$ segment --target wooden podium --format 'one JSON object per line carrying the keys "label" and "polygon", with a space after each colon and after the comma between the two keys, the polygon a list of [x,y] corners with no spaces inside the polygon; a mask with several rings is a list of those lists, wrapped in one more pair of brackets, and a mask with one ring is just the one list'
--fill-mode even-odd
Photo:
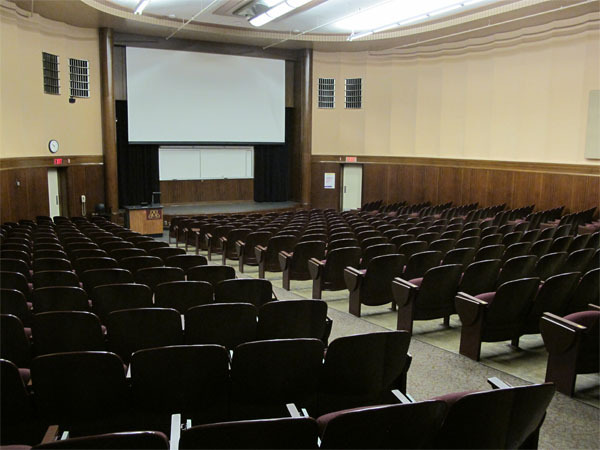
{"label": "wooden podium", "polygon": [[127,211],[125,218],[125,226],[129,228],[133,231],[139,232],[143,235],[147,235],[162,236],[163,232],[163,209],[162,205],[135,205],[133,206],[126,206],[123,208]]}

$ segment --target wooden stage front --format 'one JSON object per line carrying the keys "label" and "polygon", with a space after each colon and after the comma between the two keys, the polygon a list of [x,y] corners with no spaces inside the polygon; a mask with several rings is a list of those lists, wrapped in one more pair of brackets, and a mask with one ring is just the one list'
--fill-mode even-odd
{"label": "wooden stage front", "polygon": [[281,202],[265,202],[243,201],[237,201],[235,202],[205,202],[177,204],[163,204],[163,210],[164,220],[170,223],[172,216],[190,216],[224,214],[255,213],[260,213],[292,211],[300,208],[300,203],[291,201]]}

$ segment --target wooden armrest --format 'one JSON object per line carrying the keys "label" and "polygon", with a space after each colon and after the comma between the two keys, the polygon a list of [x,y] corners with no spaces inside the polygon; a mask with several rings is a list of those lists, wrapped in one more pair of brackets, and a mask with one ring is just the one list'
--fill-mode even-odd
{"label": "wooden armrest", "polygon": [[461,321],[463,325],[468,326],[474,324],[478,318],[482,309],[487,308],[488,303],[463,292],[459,292],[455,298],[455,305]]}
{"label": "wooden armrest", "polygon": [[45,433],[41,443],[43,444],[51,442],[56,441],[59,431],[59,425],[50,425],[47,429]]}
{"label": "wooden armrest", "polygon": [[171,419],[170,440],[169,438],[170,446],[170,450],[178,450],[181,430],[181,414],[171,414]]}
{"label": "wooden armrest", "polygon": [[240,256],[244,253],[245,249],[245,242],[240,240],[237,240],[235,244],[238,255],[239,256]]}
{"label": "wooden armrest", "polygon": [[598,305],[592,304],[588,304],[588,308],[589,310],[593,310],[600,311],[600,306]]}
{"label": "wooden armrest", "polygon": [[497,377],[492,377],[487,379],[487,382],[491,385],[493,389],[502,389],[511,388],[512,386],[506,383]]}
{"label": "wooden armrest", "polygon": [[228,241],[226,237],[223,236],[219,238],[220,242],[224,244],[228,242],[226,241]]}
{"label": "wooden armrest", "polygon": [[349,291],[354,291],[359,288],[360,284],[364,277],[363,273],[357,269],[351,266],[347,266],[344,270],[344,280]]}
{"label": "wooden armrest", "polygon": [[290,415],[290,417],[303,417],[294,403],[287,403],[286,406]]}
{"label": "wooden armrest", "polygon": [[205,238],[208,239],[212,239],[213,235],[210,233],[205,233]]}
{"label": "wooden armrest", "polygon": [[261,245],[258,245],[254,247],[254,248],[256,259],[258,263],[262,262],[266,257],[267,253],[267,248]]}
{"label": "wooden armrest", "polygon": [[309,273],[311,277],[312,280],[318,279],[321,275],[324,267],[324,263],[323,263],[319,260],[315,258],[310,258],[308,261],[308,267]]}
{"label": "wooden armrest", "polygon": [[419,287],[401,278],[397,277],[392,280],[392,292],[394,300],[399,307],[403,307],[408,305],[414,297],[416,292],[418,291]]}
{"label": "wooden armrest", "polygon": [[286,251],[280,251],[278,255],[278,260],[282,271],[285,271],[288,267],[289,266],[292,259],[292,254]]}
{"label": "wooden armrest", "polygon": [[396,284],[403,287],[410,289],[418,289],[418,286],[402,278],[398,277],[397,277],[392,280],[392,283]]}
{"label": "wooden armrest", "polygon": [[394,396],[403,404],[414,403],[414,399],[407,394],[403,394],[400,390],[396,389],[395,389],[391,391]]}
{"label": "wooden armrest", "polygon": [[552,354],[559,354],[564,353],[571,349],[578,341],[586,330],[586,327],[551,313],[545,312],[540,320],[539,326],[545,346],[548,352]]}

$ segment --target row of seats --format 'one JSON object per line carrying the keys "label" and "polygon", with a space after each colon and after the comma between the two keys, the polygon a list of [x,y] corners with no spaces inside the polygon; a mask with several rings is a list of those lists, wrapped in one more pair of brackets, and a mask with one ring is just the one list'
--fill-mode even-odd
{"label": "row of seats", "polygon": [[[233,350],[231,361],[226,347],[215,345],[197,345],[158,347],[136,351],[131,358],[131,386],[126,378],[125,366],[117,354],[106,352],[77,352],[49,354],[34,358],[31,363],[32,395],[27,391],[13,363],[3,360],[2,387],[2,443],[32,437],[32,427],[41,431],[48,425],[58,424],[70,430],[74,436],[127,429],[146,429],[169,430],[170,414],[181,413],[195,424],[240,419],[279,417],[287,415],[285,404],[293,402],[314,417],[339,409],[390,402],[392,389],[405,390],[410,357],[407,353],[410,340],[408,333],[391,331],[342,337],[331,342],[324,357],[324,343],[316,339],[292,339],[257,341],[241,344]],[[16,372],[18,379],[11,379],[3,370]]]}
{"label": "row of seats", "polygon": [[19,368],[29,368],[31,356],[70,351],[98,351],[107,350],[117,353],[127,364],[135,351],[158,346],[189,344],[220,344],[231,350],[242,343],[258,340],[293,338],[316,338],[327,344],[332,322],[327,317],[327,306],[325,302],[312,300],[287,300],[267,303],[259,309],[249,303],[216,303],[189,308],[182,317],[175,309],[143,307],[116,310],[108,314],[103,325],[96,314],[83,311],[61,311],[38,313],[33,316],[32,328],[27,330],[15,315],[0,314],[1,328],[0,357],[14,362]]}

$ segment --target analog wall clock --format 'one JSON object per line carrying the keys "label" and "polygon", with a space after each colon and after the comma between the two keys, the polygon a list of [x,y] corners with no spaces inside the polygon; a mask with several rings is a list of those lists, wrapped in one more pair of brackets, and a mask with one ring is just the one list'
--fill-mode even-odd
{"label": "analog wall clock", "polygon": [[54,140],[50,140],[48,144],[49,151],[52,153],[56,153],[59,149],[59,145],[58,141],[53,139]]}

